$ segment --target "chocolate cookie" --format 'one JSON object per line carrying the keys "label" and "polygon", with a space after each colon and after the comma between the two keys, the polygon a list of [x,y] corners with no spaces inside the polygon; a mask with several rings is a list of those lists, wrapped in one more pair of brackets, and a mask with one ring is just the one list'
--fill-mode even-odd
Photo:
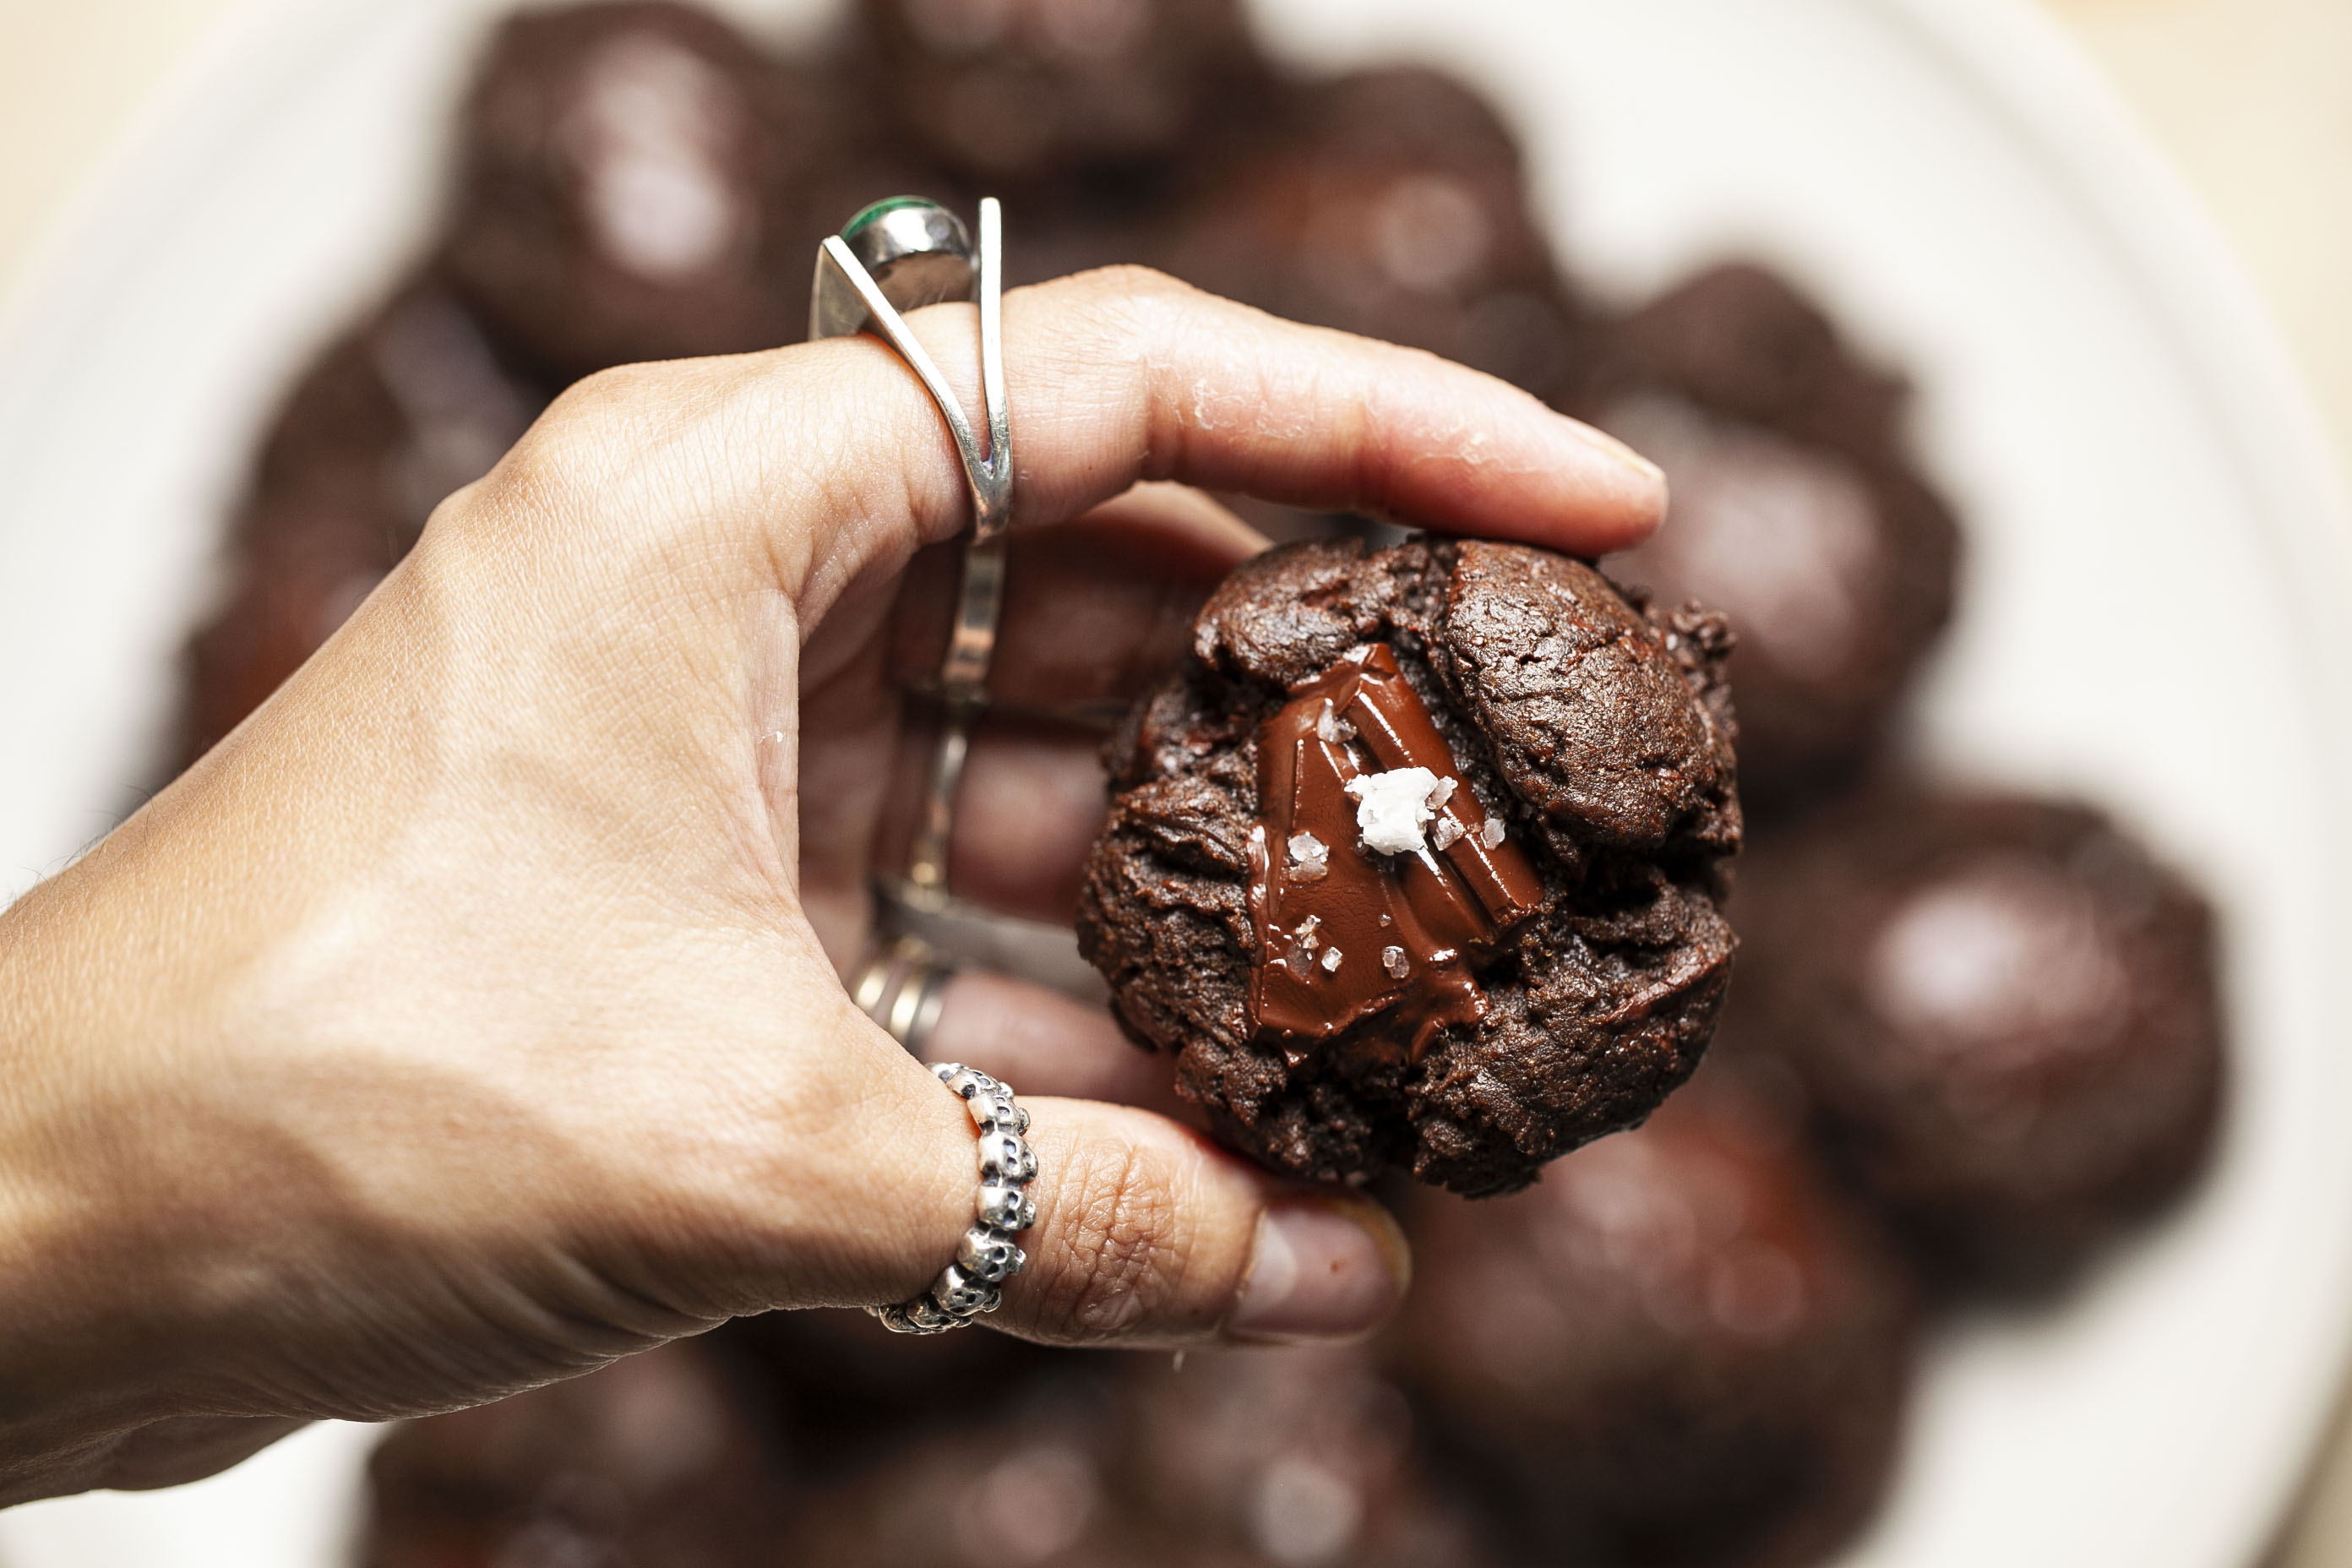
{"label": "chocolate cookie", "polygon": [[[750,351],[803,338],[815,243],[850,214],[825,178],[845,153],[834,127],[857,106],[817,68],[772,60],[709,12],[656,0],[622,1],[513,17],[493,39],[463,113],[457,190],[445,255],[461,291],[560,383],[622,363]],[[848,201],[851,207],[889,191],[867,187]]]}
{"label": "chocolate cookie", "polygon": [[1885,1246],[1811,1165],[1792,1124],[1780,1123],[1726,1086],[1714,1063],[1642,1129],[1604,1140],[1551,1166],[1534,1189],[1497,1202],[1469,1204],[1423,1192],[1403,1212],[1418,1257],[1415,1285],[1393,1337],[1401,1363],[1454,1439],[1475,1457],[1539,1561],[1753,1568],[1813,1563],[1850,1535],[1874,1507],[1892,1469],[1915,1322],[1914,1292]]}
{"label": "chocolate cookie", "polygon": [[1891,716],[1951,613],[1958,533],[1950,511],[1918,474],[1901,431],[1906,386],[1853,357],[1823,314],[1781,279],[1755,267],[1712,271],[1670,293],[1604,333],[1568,404],[1577,413],[1633,445],[1665,468],[1673,493],[1666,524],[1643,546],[1612,562],[1612,570],[1671,604],[1695,598],[1723,613],[1740,639],[1731,675],[1742,721],[1742,785],[1752,810],[1769,816],[1843,784],[1877,746]]}
{"label": "chocolate cookie", "polygon": [[903,1429],[890,1448],[817,1489],[801,1521],[809,1561],[837,1568],[912,1568],[1015,1562],[1076,1568],[1467,1568],[1489,1562],[1479,1523],[1432,1480],[1403,1396],[1372,1369],[1360,1351],[1265,1351],[1195,1352],[1175,1367],[1164,1356],[1065,1355],[1055,1374],[997,1392],[986,1420],[940,1420]]}
{"label": "chocolate cookie", "polygon": [[1073,1365],[1066,1375],[994,1386],[986,1415],[910,1421],[884,1435],[878,1447],[813,1489],[793,1530],[801,1549],[793,1560],[835,1568],[989,1568],[1009,1562],[1051,1568],[1146,1568],[1155,1558],[1128,1547],[1123,1510],[1111,1491],[1110,1458],[1115,1428],[1097,1374]]}
{"label": "chocolate cookie", "polygon": [[819,1309],[773,1312],[736,1319],[713,1331],[709,1339],[726,1351],[792,1430],[823,1435],[822,1453],[809,1456],[810,1466],[822,1470],[857,1461],[876,1446],[894,1444],[908,1426],[926,1420],[979,1418],[1000,1391],[1035,1379],[1067,1355],[999,1332],[964,1332],[921,1336],[893,1334],[862,1309]]}
{"label": "chocolate cookie", "polygon": [[1087,177],[1107,184],[1144,178],[1245,107],[1263,77],[1237,0],[864,0],[858,11],[875,91],[891,110],[897,128],[919,156],[952,176],[988,186],[1031,186]]}
{"label": "chocolate cookie", "polygon": [[1218,1351],[1187,1356],[1180,1367],[1157,1355],[1129,1357],[1114,1391],[1123,1430],[1120,1482],[1143,1516],[1189,1545],[1181,1562],[1271,1567],[1305,1563],[1355,1568],[1454,1568],[1495,1561],[1484,1525],[1433,1467],[1409,1402],[1361,1348]]}
{"label": "chocolate cookie", "polygon": [[767,1568],[793,1527],[791,1469],[723,1364],[696,1342],[680,1342],[491,1405],[404,1424],[393,1429],[370,1459],[368,1515],[356,1559],[365,1568],[445,1568],[450,1564],[696,1564],[699,1568]]}
{"label": "chocolate cookie", "polygon": [[447,495],[488,472],[547,401],[545,392],[516,372],[469,311],[435,279],[404,288],[389,304],[325,352],[296,385],[268,433],[232,536],[233,564],[227,600],[190,644],[179,760],[184,766],[218,741],[300,666],[412,546],[434,508]]}
{"label": "chocolate cookie", "polygon": [[1108,753],[1115,803],[1087,868],[1077,929],[1082,950],[1110,983],[1117,1016],[1137,1042],[1177,1056],[1177,1083],[1230,1142],[1276,1169],[1316,1179],[1363,1178],[1393,1163],[1465,1194],[1510,1191],[1579,1142],[1639,1121],[1697,1064],[1721,998],[1734,942],[1715,904],[1718,867],[1740,838],[1720,623],[1700,613],[1645,613],[1588,565],[1526,545],[1421,540],[1370,553],[1355,543],[1313,543],[1274,550],[1235,571],[1200,613],[1188,664],[1139,705]]}
{"label": "chocolate cookie", "polygon": [[1287,92],[1273,128],[1255,144],[1206,160],[1192,196],[1171,215],[1153,263],[1191,283],[1284,317],[1425,349],[1539,392],[1548,391],[1570,364],[1583,313],[1562,282],[1530,212],[1517,142],[1483,99],[1444,74],[1418,68],[1369,70]]}
{"label": "chocolate cookie", "polygon": [[1831,814],[1745,867],[1736,914],[1749,941],[1734,1008],[1740,1045],[1775,1052],[1798,1072],[1840,1168],[1895,1216],[1937,1266],[1965,1280],[2029,1285],[2059,1278],[2105,1237],[2180,1193],[2209,1154],[2222,1085],[2222,1030],[2210,914],[2203,900],[2094,809],[2013,796],[1947,795],[1889,784]]}

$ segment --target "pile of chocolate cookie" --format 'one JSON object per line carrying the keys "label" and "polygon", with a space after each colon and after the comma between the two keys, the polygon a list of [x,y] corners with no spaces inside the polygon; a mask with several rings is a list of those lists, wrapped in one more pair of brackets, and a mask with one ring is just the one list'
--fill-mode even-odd
{"label": "pile of chocolate cookie", "polygon": [[413,543],[435,503],[486,469],[561,386],[604,365],[795,342],[816,241],[877,195],[1005,200],[1014,283],[1108,262],[1143,262],[1286,316],[1416,345],[1502,375],[1650,453],[1674,485],[1669,527],[1600,569],[1517,547],[1403,538],[1367,520],[1253,510],[1286,548],[1246,567],[1202,610],[1198,655],[1112,739],[1116,797],[1081,912],[1126,1028],[1160,1048],[1223,1137],[1283,1170],[1387,1184],[1416,1241],[1420,1279],[1398,1326],[1369,1347],[1150,1357],[1048,1352],[985,1332],[905,1342],[855,1314],[754,1320],[496,1406],[400,1427],[376,1456],[367,1563],[1253,1564],[1805,1563],[1830,1552],[1866,1518],[1894,1467],[1913,1349],[1941,1303],[2063,1289],[2107,1240],[2179,1194],[2206,1157],[2224,1073],[2210,914],[2198,894],[2093,807],[1944,787],[1902,763],[1903,706],[1952,612],[1959,531],[1904,442],[1905,384],[1852,353],[1820,309],[1766,270],[1726,266],[1622,314],[1573,287],[1533,220],[1514,137],[1475,92],[1412,68],[1309,80],[1260,54],[1235,0],[862,0],[822,44],[785,53],[688,6],[627,1],[523,14],[493,37],[463,110],[453,201],[425,260],[299,378],[268,434],[234,530],[227,597],[191,646],[182,754],[198,755],[294,670]]}

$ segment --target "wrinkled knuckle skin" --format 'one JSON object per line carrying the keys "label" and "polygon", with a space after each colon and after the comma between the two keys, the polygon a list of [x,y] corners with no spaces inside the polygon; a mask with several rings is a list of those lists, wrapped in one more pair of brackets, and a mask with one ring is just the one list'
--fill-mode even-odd
{"label": "wrinkled knuckle skin", "polygon": [[1214,319],[1234,307],[1173,277],[1137,264],[1119,264],[1082,274],[1073,280],[1079,293],[1071,309],[1088,321],[1114,363],[1158,363],[1165,359],[1171,345],[1182,343],[1205,318]]}
{"label": "wrinkled knuckle skin", "polygon": [[1153,1325],[1181,1301],[1187,1254],[1167,1160],[1156,1150],[1111,1147],[1079,1153],[1057,1180],[1046,1234],[1050,1248],[1039,1283],[1041,1291],[1031,1326],[1037,1334],[1063,1342],[1084,1343],[1117,1339],[1137,1329]]}
{"label": "wrinkled knuckle skin", "polygon": [[565,407],[562,399],[526,433],[478,485],[478,499],[464,514],[475,528],[499,529],[507,518],[538,513],[569,517],[593,504],[600,485],[597,476],[609,438],[610,416],[600,410]]}
{"label": "wrinkled knuckle skin", "polygon": [[1138,263],[1114,263],[1076,274],[1067,280],[1069,287],[1115,300],[1161,300],[1198,296],[1202,291],[1169,274]]}
{"label": "wrinkled knuckle skin", "polygon": [[487,534],[574,539],[583,522],[642,502],[659,490],[658,477],[677,469],[677,448],[689,441],[695,426],[693,395],[698,383],[672,364],[617,366],[583,379],[563,391],[483,480],[467,514],[470,528]]}

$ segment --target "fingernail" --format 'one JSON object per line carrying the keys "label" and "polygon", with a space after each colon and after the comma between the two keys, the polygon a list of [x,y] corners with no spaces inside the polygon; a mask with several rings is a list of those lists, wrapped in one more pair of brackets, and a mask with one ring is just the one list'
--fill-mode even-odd
{"label": "fingernail", "polygon": [[1623,464],[1651,483],[1663,488],[1666,482],[1664,471],[1654,463],[1608,433],[1590,425],[1576,420],[1579,432],[1594,449]]}
{"label": "fingernail", "polygon": [[1316,1196],[1276,1199],[1258,1220],[1250,1268],[1225,1331],[1235,1339],[1279,1342],[1344,1338],[1363,1334],[1383,1321],[1401,1300],[1410,1279],[1410,1251],[1393,1219],[1375,1204],[1352,1198]]}

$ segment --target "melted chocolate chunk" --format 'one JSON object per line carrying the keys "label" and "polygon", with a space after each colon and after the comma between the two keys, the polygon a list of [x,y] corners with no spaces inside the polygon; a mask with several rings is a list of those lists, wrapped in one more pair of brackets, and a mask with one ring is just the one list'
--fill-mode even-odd
{"label": "melted chocolate chunk", "polygon": [[[1525,857],[1459,782],[1460,767],[1385,643],[1355,647],[1332,668],[1294,688],[1292,699],[1261,727],[1257,750],[1263,817],[1251,835],[1250,906],[1259,942],[1248,1001],[1253,1026],[1284,1037],[1286,1054],[1295,1065],[1308,1054],[1302,1042],[1327,1040],[1372,1014],[1401,1008],[1413,1026],[1410,1059],[1418,1060],[1440,1024],[1474,1024],[1485,1016],[1485,1000],[1469,966],[1541,905],[1543,886]],[[1420,847],[1383,855],[1360,838],[1349,784],[1385,770],[1423,769],[1437,781],[1427,798],[1428,827]]]}
{"label": "melted chocolate chunk", "polygon": [[1393,1164],[1467,1194],[1517,1189],[1545,1162],[1601,1133],[1639,1122],[1697,1063],[1727,979],[1734,940],[1713,905],[1721,860],[1739,842],[1720,625],[1700,613],[1650,614],[1628,603],[1590,565],[1519,544],[1417,539],[1379,552],[1347,544],[1295,545],[1259,556],[1232,574],[1195,620],[1192,658],[1139,704],[1108,754],[1116,798],[1085,872],[1077,927],[1081,950],[1109,981],[1118,1021],[1138,1042],[1177,1057],[1176,1089],[1207,1110],[1215,1134],[1276,1169],[1312,1179],[1364,1178]]}

